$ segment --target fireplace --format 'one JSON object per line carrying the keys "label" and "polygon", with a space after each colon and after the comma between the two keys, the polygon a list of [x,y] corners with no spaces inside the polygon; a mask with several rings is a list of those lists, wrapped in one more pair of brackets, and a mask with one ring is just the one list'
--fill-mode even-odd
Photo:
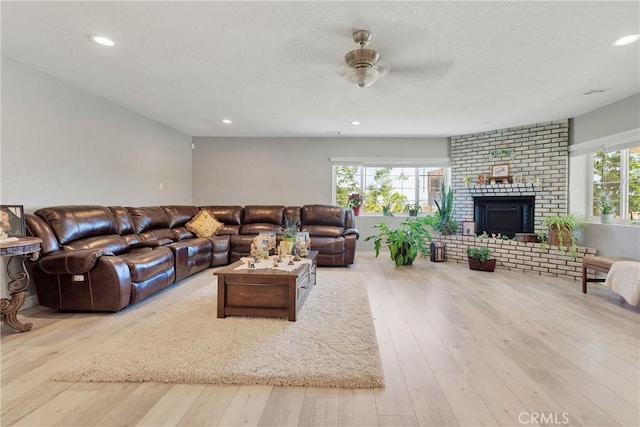
{"label": "fireplace", "polygon": [[513,196],[495,196],[493,197],[474,197],[474,217],[476,233],[481,234],[484,230],[490,235],[500,233],[511,238],[515,237],[515,233],[534,233],[534,218],[535,196],[521,196],[517,197]]}

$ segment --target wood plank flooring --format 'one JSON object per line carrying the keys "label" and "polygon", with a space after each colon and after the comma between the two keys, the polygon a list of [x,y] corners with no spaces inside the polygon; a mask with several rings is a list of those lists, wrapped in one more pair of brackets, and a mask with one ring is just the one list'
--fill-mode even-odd
{"label": "wood plank flooring", "polygon": [[[20,321],[35,323],[32,332],[19,334],[2,325],[1,426],[363,426],[417,426],[534,425],[639,426],[640,309],[626,305],[620,297],[596,284],[589,285],[589,294],[583,296],[579,282],[498,270],[493,273],[470,271],[465,264],[431,262],[420,258],[411,266],[397,269],[384,252],[377,260],[372,253],[358,253],[356,266],[341,271],[366,280],[385,374],[385,389],[347,389],[257,386],[234,386],[137,383],[61,383],[49,381],[50,376],[73,358],[205,286],[215,283],[212,269],[202,272],[135,306],[114,314],[60,313],[38,306],[19,313]],[[319,282],[324,268],[318,270]]]}

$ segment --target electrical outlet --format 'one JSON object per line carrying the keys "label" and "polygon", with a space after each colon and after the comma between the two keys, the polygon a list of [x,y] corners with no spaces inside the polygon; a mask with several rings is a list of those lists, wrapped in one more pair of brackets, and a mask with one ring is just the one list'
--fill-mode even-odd
{"label": "electrical outlet", "polygon": [[80,274],[76,274],[78,275],[73,275],[72,281],[73,280],[75,282],[82,282],[86,279],[84,279],[84,275]]}

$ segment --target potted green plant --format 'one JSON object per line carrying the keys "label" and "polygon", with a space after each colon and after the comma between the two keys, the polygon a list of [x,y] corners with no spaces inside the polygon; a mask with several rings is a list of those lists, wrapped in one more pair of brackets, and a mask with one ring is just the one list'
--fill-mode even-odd
{"label": "potted green plant", "polygon": [[458,222],[453,219],[453,215],[454,211],[453,206],[453,191],[450,187],[448,191],[443,181],[441,188],[441,202],[439,203],[435,200],[437,211],[433,221],[432,227],[437,231],[445,235],[455,234],[458,230],[459,226]]}
{"label": "potted green plant", "polygon": [[496,259],[492,257],[492,251],[487,247],[468,247],[466,251],[467,253],[469,266],[471,270],[476,270],[492,272],[494,271],[496,263]]}
{"label": "potted green plant", "polygon": [[605,224],[606,223],[611,223],[613,218],[613,206],[611,203],[608,194],[601,194],[599,199],[601,223]]}
{"label": "potted green plant", "polygon": [[292,251],[294,245],[295,233],[299,231],[299,224],[295,221],[290,221],[285,218],[285,221],[281,228],[282,237],[280,243],[282,252],[290,254]]}
{"label": "potted green plant", "polygon": [[544,224],[547,228],[547,232],[539,233],[538,237],[541,242],[543,249],[550,245],[554,245],[567,252],[573,257],[577,257],[577,250],[576,239],[574,234],[576,230],[581,228],[586,225],[586,221],[582,216],[575,214],[570,214],[566,215],[555,215],[545,218]]}
{"label": "potted green plant", "polygon": [[391,228],[385,222],[381,222],[373,226],[379,230],[377,234],[367,237],[365,241],[373,240],[376,254],[377,257],[383,244],[389,248],[391,260],[395,262],[396,266],[411,265],[419,253],[425,255],[429,255],[429,249],[427,243],[431,241],[431,236],[427,228],[431,217],[425,217],[423,218],[408,218],[401,222],[397,228]]}
{"label": "potted green plant", "polygon": [[416,217],[421,208],[419,203],[416,203],[412,204],[410,203],[405,206],[405,209],[411,217]]}
{"label": "potted green plant", "polygon": [[362,195],[358,193],[353,193],[349,195],[348,200],[348,204],[350,208],[354,211],[354,215],[358,216],[360,212],[360,208],[362,204],[363,200]]}

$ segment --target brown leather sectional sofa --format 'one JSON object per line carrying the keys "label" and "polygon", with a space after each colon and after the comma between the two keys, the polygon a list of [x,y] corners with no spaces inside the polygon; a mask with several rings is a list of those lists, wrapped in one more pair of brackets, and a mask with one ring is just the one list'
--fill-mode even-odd
{"label": "brown leather sectional sofa", "polygon": [[[311,249],[319,252],[317,260],[319,266],[344,266],[353,264],[358,233],[355,228],[353,212],[338,206],[310,205],[295,207],[255,205],[251,206],[172,206],[124,207],[86,206],[73,205],[44,208],[25,216],[28,233],[42,239],[41,258],[30,266],[40,305],[66,311],[117,311],[129,305],[140,301],[182,279],[209,267],[227,265],[248,254],[252,239],[262,231],[280,231],[285,221],[298,223],[301,231],[309,231],[311,238]],[[198,237],[184,226],[202,209],[206,210],[225,225],[216,235],[208,238]]]}

